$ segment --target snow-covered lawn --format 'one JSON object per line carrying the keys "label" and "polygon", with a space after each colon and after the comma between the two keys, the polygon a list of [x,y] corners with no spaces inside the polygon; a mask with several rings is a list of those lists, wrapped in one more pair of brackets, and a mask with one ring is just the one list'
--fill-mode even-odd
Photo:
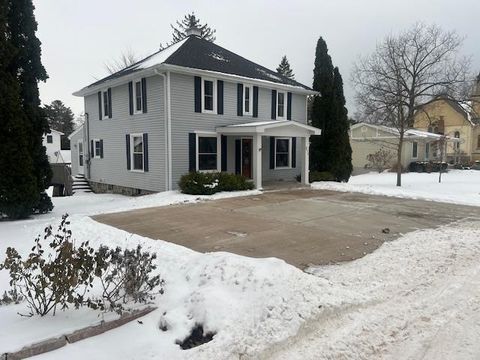
{"label": "snow-covered lawn", "polygon": [[[154,205],[160,201],[169,202],[196,201],[194,197],[185,198],[173,193],[133,199],[119,196],[86,194],[79,197],[53,199],[56,206],[54,213],[26,221],[0,222],[0,262],[7,246],[14,246],[24,253],[28,252],[34,237],[49,223],[57,224],[63,211],[71,213],[71,230],[78,241],[89,240],[94,247],[104,243],[110,246],[135,247],[141,243],[145,250],[157,253],[158,271],[166,281],[165,293],[156,300],[157,310],[142,318],[142,324],[136,321],[98,336],[84,340],[38,357],[42,359],[102,359],[107,358],[130,359],[238,359],[241,354],[246,358],[321,359],[333,358],[368,359],[377,358],[478,359],[480,355],[480,283],[480,222],[460,223],[437,229],[413,232],[391,243],[386,243],[374,253],[351,263],[310,269],[310,275],[277,259],[254,259],[223,252],[204,254],[170,243],[138,236],[94,221],[84,214]],[[0,353],[17,349],[22,346],[100,320],[97,313],[88,310],[59,312],[55,317],[26,318],[16,315],[25,305],[0,306]],[[203,324],[205,330],[216,332],[213,341],[191,350],[182,350],[174,342],[185,337],[196,323]],[[8,276],[0,271],[0,292],[7,288]],[[166,324],[167,331],[159,330]]]}
{"label": "snow-covered lawn", "polygon": [[402,174],[402,187],[396,187],[396,174],[387,172],[381,174],[373,172],[367,174],[352,176],[348,183],[324,182],[318,182],[311,184],[314,189],[332,190],[346,192],[357,192],[375,195],[383,195],[397,197],[427,200],[476,206],[480,206],[480,171],[476,170],[452,170],[442,174],[442,182],[438,183],[438,173],[408,173]]}

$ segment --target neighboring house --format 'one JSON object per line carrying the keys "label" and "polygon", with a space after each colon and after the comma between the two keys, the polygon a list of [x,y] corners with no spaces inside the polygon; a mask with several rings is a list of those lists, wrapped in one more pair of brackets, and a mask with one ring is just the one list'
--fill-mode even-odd
{"label": "neighboring house", "polygon": [[53,129],[51,129],[49,134],[44,134],[43,139],[43,144],[46,148],[46,152],[48,159],[50,163],[56,163],[57,161],[58,155],[61,149],[61,138],[64,134],[63,133]]}
{"label": "neighboring house", "polygon": [[471,100],[465,103],[459,103],[443,97],[439,97],[434,101],[426,105],[416,113],[415,117],[414,128],[446,135],[453,137],[459,138],[460,142],[450,144],[447,149],[447,160],[451,163],[461,163],[480,160],[480,74],[476,81],[476,85]]}
{"label": "neighboring house", "polygon": [[74,94],[85,98],[85,122],[83,128],[70,136],[74,173],[83,172],[95,191],[109,191],[136,194],[176,189],[180,177],[190,171],[223,171],[240,174],[253,179],[256,188],[261,188],[263,181],[292,180],[299,174],[303,182],[308,184],[309,136],[321,134],[319,129],[306,125],[307,96],[317,93],[308,87],[257,64],[198,36],[198,29],[191,29],[185,39],[162,50],[119,72],[87,86]]}
{"label": "neighboring house", "polygon": [[[357,123],[351,127],[349,132],[352,151],[352,160],[353,172],[355,175],[370,171],[367,155],[373,154],[381,149],[391,152],[392,157],[390,166],[393,167],[397,161],[397,149],[399,138],[399,132],[397,129],[385,126],[365,123]],[[412,161],[441,161],[440,157],[441,153],[438,144],[443,135],[413,129],[405,131],[402,152],[402,167],[407,168]],[[458,142],[458,140],[447,136],[446,140],[447,148],[452,143]]]}

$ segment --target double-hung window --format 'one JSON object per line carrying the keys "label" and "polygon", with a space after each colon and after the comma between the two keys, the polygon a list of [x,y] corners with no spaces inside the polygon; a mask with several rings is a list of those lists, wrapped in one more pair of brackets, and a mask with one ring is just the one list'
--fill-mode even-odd
{"label": "double-hung window", "polygon": [[104,118],[108,118],[110,114],[109,115],[109,110],[110,106],[109,101],[108,91],[103,91],[102,94],[102,106],[103,116]]}
{"label": "double-hung window", "polygon": [[244,105],[243,113],[246,115],[251,115],[252,113],[252,86],[248,85],[244,85],[243,88],[243,107]]}
{"label": "double-hung window", "polygon": [[217,137],[211,136],[197,136],[197,158],[198,170],[201,171],[217,170]]}
{"label": "double-hung window", "polygon": [[418,156],[418,144],[417,142],[413,142],[412,145],[412,158],[417,158]]}
{"label": "double-hung window", "polygon": [[275,138],[275,168],[287,168],[291,167],[291,138]]}
{"label": "double-hung window", "polygon": [[53,136],[51,135],[47,135],[47,143],[52,144],[53,142]]}
{"label": "double-hung window", "polygon": [[143,93],[142,84],[141,80],[138,80],[133,82],[133,92],[134,112],[135,114],[142,113],[143,111],[143,98],[144,94]]}
{"label": "double-hung window", "polygon": [[94,157],[97,158],[101,158],[101,140],[98,139],[94,139]]}
{"label": "double-hung window", "polygon": [[285,118],[285,107],[286,103],[285,98],[285,93],[283,92],[277,92],[277,118],[281,119]]}
{"label": "double-hung window", "polygon": [[130,138],[131,138],[131,156],[132,170],[137,171],[144,171],[144,153],[143,134],[132,134]]}
{"label": "double-hung window", "polygon": [[216,112],[216,81],[209,79],[202,79],[202,108],[203,112],[212,113]]}

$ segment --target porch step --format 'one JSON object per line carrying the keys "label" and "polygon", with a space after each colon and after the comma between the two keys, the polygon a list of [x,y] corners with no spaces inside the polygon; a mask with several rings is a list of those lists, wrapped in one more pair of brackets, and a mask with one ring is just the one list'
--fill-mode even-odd
{"label": "porch step", "polygon": [[72,185],[72,192],[73,194],[77,193],[89,193],[93,192],[88,182],[85,178],[84,175],[78,174],[72,177],[73,182]]}

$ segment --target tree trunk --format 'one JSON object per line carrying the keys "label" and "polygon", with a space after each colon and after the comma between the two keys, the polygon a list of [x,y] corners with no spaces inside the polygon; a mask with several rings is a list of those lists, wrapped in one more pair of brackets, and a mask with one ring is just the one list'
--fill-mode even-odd
{"label": "tree trunk", "polygon": [[396,186],[401,187],[402,166],[402,158],[403,138],[403,133],[400,134],[400,135],[397,153],[397,169]]}

